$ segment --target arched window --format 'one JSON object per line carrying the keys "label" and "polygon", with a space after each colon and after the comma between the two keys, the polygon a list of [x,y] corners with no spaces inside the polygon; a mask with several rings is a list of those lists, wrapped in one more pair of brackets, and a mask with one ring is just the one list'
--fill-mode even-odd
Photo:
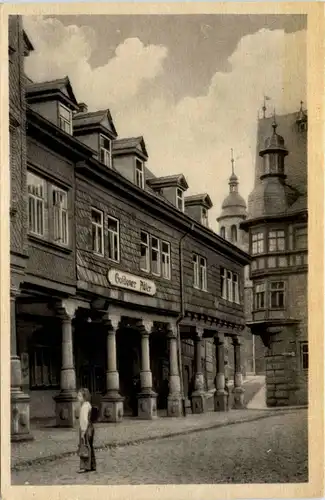
{"label": "arched window", "polygon": [[234,243],[238,242],[237,241],[237,229],[236,225],[232,225],[231,228],[231,241]]}
{"label": "arched window", "polygon": [[220,230],[220,236],[225,239],[225,228],[223,225]]}

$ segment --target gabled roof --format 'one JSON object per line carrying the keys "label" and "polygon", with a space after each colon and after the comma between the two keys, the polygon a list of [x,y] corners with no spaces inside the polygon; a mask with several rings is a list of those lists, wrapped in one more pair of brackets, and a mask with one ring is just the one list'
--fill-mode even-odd
{"label": "gabled roof", "polygon": [[173,175],[161,177],[157,177],[153,179],[148,179],[147,181],[148,185],[154,189],[160,189],[166,187],[177,186],[183,188],[184,190],[188,189],[188,185],[186,180],[183,174],[175,174],[177,175]]}
{"label": "gabled roof", "polygon": [[27,85],[26,90],[26,96],[28,101],[32,102],[45,97],[54,97],[55,94],[59,93],[66,98],[73,104],[75,109],[78,109],[78,103],[75,96],[68,76],[63,78],[50,81],[35,83],[31,83]]}
{"label": "gabled roof", "polygon": [[143,137],[139,136],[140,137],[134,137],[119,139],[113,141],[113,154],[128,154],[132,152],[139,152],[148,159],[148,155]]}
{"label": "gabled roof", "polygon": [[77,113],[73,118],[74,130],[92,128],[97,126],[100,127],[101,125],[105,128],[109,127],[109,129],[116,138],[117,136],[117,132],[115,128],[111,114],[109,108],[104,110],[100,110],[95,112],[85,112]]}
{"label": "gabled roof", "polygon": [[213,204],[210,197],[207,193],[205,193],[201,194],[191,195],[184,198],[184,200],[185,206],[196,205],[202,205],[209,209],[212,208]]}

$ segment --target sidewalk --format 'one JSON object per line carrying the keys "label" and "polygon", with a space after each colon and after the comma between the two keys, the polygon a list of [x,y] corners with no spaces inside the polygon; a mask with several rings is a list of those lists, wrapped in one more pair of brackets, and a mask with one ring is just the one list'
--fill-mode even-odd
{"label": "sidewalk", "polygon": [[[255,410],[241,409],[243,410],[231,410],[227,412],[211,412],[179,418],[159,417],[153,420],[140,420],[133,418],[126,418],[120,423],[95,423],[95,449],[100,449],[128,445],[159,438],[165,438],[238,423],[257,420],[264,418],[279,412],[279,409]],[[11,450],[11,467],[15,469],[24,468],[32,463],[50,461],[66,456],[75,454],[77,450],[78,434],[78,429],[46,428],[31,429],[35,440],[28,442],[12,443]],[[249,386],[256,388],[256,378],[244,381],[248,392]],[[297,410],[294,408],[280,409],[281,414]]]}

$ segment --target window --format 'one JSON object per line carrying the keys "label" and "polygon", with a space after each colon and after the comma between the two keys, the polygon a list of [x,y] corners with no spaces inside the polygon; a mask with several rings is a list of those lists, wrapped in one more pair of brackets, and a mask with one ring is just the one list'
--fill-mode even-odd
{"label": "window", "polygon": [[141,188],[143,189],[144,187],[144,175],[143,162],[137,159],[136,160],[136,185]]}
{"label": "window", "polygon": [[205,291],[207,291],[207,264],[206,259],[195,254],[193,256],[193,287]]}
{"label": "window", "polygon": [[69,244],[68,243],[68,201],[67,192],[57,187],[52,186],[53,204],[53,213],[54,235],[54,240],[58,243],[65,245]]}
{"label": "window", "polygon": [[177,207],[180,211],[184,211],[184,193],[182,189],[178,188],[177,187],[176,194],[176,201]]}
{"label": "window", "polygon": [[265,283],[260,283],[255,285],[255,309],[257,310],[261,309],[265,309]]}
{"label": "window", "polygon": [[207,291],[207,272],[206,259],[202,257],[200,259],[200,281],[201,289],[205,291]]}
{"label": "window", "polygon": [[264,233],[258,232],[260,233],[253,233],[252,236],[252,253],[253,255],[263,253],[264,251]]}
{"label": "window", "polygon": [[96,209],[92,209],[91,213],[92,223],[92,248],[93,252],[99,255],[104,255],[104,251],[103,222],[103,212]]}
{"label": "window", "polygon": [[220,236],[225,239],[225,228],[223,225],[220,230]]}
{"label": "window", "polygon": [[277,230],[273,231],[270,231],[268,237],[268,243],[269,251],[271,252],[284,251],[285,249],[285,234],[284,230]]}
{"label": "window", "polygon": [[140,264],[140,269],[146,272],[150,272],[150,267],[149,246],[149,237],[148,233],[144,232],[141,232],[140,239],[141,237],[141,241],[140,245],[141,249]]}
{"label": "window", "polygon": [[61,104],[59,104],[59,127],[64,131],[69,134],[72,134],[72,126],[71,111],[65,106]]}
{"label": "window", "polygon": [[105,165],[109,167],[111,167],[111,140],[106,137],[102,135],[100,135],[100,161]]}
{"label": "window", "polygon": [[221,297],[226,300],[230,302],[240,303],[239,296],[239,279],[238,274],[228,270],[221,268]]}
{"label": "window", "polygon": [[27,177],[28,191],[28,217],[29,231],[34,234],[40,236],[44,236],[45,231],[44,220],[44,216],[46,196],[46,183],[44,180],[28,171]]}
{"label": "window", "polygon": [[167,242],[162,241],[162,277],[168,279],[170,279],[171,275],[171,270],[170,249],[170,244]]}
{"label": "window", "polygon": [[308,342],[301,342],[301,358],[302,366],[303,370],[308,370],[309,366],[309,355],[308,346]]}
{"label": "window", "polygon": [[152,236],[151,239],[151,268],[152,274],[159,276],[160,274],[160,242],[158,238]]}
{"label": "window", "polygon": [[30,353],[30,380],[32,388],[45,388],[58,387],[60,382],[60,361],[59,350],[51,346],[34,345]]}
{"label": "window", "polygon": [[232,291],[233,301],[238,304],[239,304],[239,290],[238,275],[234,273],[233,272],[232,283],[233,290]]}
{"label": "window", "polygon": [[307,249],[308,241],[308,231],[307,226],[303,226],[295,229],[295,249],[299,250],[306,249]]}
{"label": "window", "polygon": [[221,271],[221,297],[226,300],[227,298],[227,273],[226,269],[222,268]]}
{"label": "window", "polygon": [[203,226],[208,227],[208,213],[206,208],[204,207],[202,207],[201,212],[201,221],[202,225],[205,225]]}
{"label": "window", "polygon": [[108,220],[108,258],[113,261],[118,262],[120,257],[120,244],[119,225],[119,221],[109,215]]}
{"label": "window", "polygon": [[284,301],[285,285],[283,281],[278,281],[280,282],[271,282],[270,285],[270,308],[273,309],[283,308],[284,306]]}
{"label": "window", "polygon": [[232,225],[231,228],[231,241],[234,243],[238,242],[237,241],[237,229],[236,225]]}
{"label": "window", "polygon": [[194,254],[193,257],[193,287],[195,288],[199,288],[199,258],[198,256]]}

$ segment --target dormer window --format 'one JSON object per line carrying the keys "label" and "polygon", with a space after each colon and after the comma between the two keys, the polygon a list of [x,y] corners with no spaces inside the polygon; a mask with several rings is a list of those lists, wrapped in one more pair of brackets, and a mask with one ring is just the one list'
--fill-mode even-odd
{"label": "dormer window", "polygon": [[105,166],[110,167],[111,167],[111,140],[106,137],[102,135],[100,135],[100,160]]}
{"label": "dormer window", "polygon": [[136,159],[135,176],[136,185],[141,188],[143,189],[144,187],[144,166],[142,161],[138,159]]}
{"label": "dormer window", "polygon": [[184,212],[184,193],[182,189],[178,188],[177,187],[176,194],[176,203],[177,207],[180,211]]}
{"label": "dormer window", "polygon": [[202,207],[201,212],[201,221],[202,225],[205,225],[203,226],[208,227],[208,213],[206,208],[204,207]]}
{"label": "dormer window", "polygon": [[72,114],[70,109],[65,106],[61,104],[59,104],[59,126],[62,130],[71,135],[72,135]]}

